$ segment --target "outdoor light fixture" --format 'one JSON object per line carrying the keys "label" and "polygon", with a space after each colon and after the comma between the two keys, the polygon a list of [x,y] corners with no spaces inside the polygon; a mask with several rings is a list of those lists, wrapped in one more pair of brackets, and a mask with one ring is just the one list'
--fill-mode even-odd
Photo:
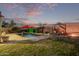
{"label": "outdoor light fixture", "polygon": [[56,31],[52,31],[55,33],[56,33]]}
{"label": "outdoor light fixture", "polygon": [[63,34],[65,32],[60,32]]}

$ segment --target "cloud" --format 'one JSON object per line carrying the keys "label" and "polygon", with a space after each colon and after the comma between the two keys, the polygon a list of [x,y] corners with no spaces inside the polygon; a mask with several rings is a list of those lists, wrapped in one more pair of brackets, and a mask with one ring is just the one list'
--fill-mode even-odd
{"label": "cloud", "polygon": [[18,20],[21,20],[17,17],[19,16],[18,13],[14,12],[18,10],[14,8],[22,7],[25,13],[23,14],[29,19],[31,18],[29,17],[34,17],[41,16],[44,12],[43,11],[47,9],[45,8],[51,9],[51,8],[55,9],[56,5],[57,6],[59,5],[56,3],[23,3],[19,4],[13,3],[4,3],[6,4],[1,4],[6,8],[4,9],[10,10],[14,10],[14,9],[16,10],[12,13],[12,17],[15,17],[17,21]]}
{"label": "cloud", "polygon": [[38,3],[28,3],[30,4],[26,3],[17,4],[15,3],[4,3],[6,4],[1,4],[3,5],[5,9],[9,10],[13,10],[14,8],[21,7],[26,9],[26,15],[32,17],[41,15],[43,13],[42,10],[44,7],[54,8],[59,5],[56,3],[40,3],[42,4]]}
{"label": "cloud", "polygon": [[1,4],[3,5],[5,9],[10,10],[11,10],[18,7],[18,4],[12,3],[4,3],[6,4]]}
{"label": "cloud", "polygon": [[37,10],[31,10],[27,12],[27,16],[34,16],[32,17],[36,16],[39,16],[41,13],[41,11]]}
{"label": "cloud", "polygon": [[42,5],[39,3],[28,3],[30,4],[27,3],[25,4],[21,4],[21,8],[22,7],[26,9],[26,16],[29,17],[33,17],[41,15],[42,12],[40,6]]}
{"label": "cloud", "polygon": [[21,21],[25,24],[34,24],[36,23],[31,20],[23,20]]}
{"label": "cloud", "polygon": [[44,7],[53,8],[53,9],[59,5],[56,3],[47,3],[45,4],[36,4],[30,5],[30,6],[27,12],[27,16],[32,16],[32,17],[41,15],[43,13],[42,10]]}
{"label": "cloud", "polygon": [[49,19],[48,19],[43,22],[46,24],[51,24],[53,21]]}
{"label": "cloud", "polygon": [[58,4],[56,3],[47,3],[48,7],[50,8],[54,8],[58,6]]}

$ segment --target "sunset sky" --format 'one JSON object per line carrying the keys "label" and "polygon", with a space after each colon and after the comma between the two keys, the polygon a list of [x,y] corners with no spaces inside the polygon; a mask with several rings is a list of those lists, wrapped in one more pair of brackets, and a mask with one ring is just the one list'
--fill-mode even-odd
{"label": "sunset sky", "polygon": [[[35,4],[31,3],[25,3],[23,4],[0,4],[0,10],[5,17],[6,18],[16,18],[16,21],[20,21],[25,23],[29,22],[38,23],[42,22],[45,23],[49,23],[64,22],[79,22],[79,4],[69,4],[65,3],[65,4],[60,3],[62,4],[52,3],[48,4],[50,3],[33,3]],[[24,20],[20,19],[18,18],[24,18]]]}

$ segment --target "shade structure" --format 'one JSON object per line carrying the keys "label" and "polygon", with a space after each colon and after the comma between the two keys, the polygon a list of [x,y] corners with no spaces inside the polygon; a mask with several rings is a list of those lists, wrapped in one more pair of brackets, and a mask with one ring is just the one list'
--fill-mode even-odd
{"label": "shade structure", "polygon": [[19,27],[24,29],[33,28],[33,26],[28,25],[24,25],[26,26]]}
{"label": "shade structure", "polygon": [[27,30],[28,33],[37,33],[37,29],[33,26],[27,25],[23,26],[22,26],[19,28],[26,30]]}

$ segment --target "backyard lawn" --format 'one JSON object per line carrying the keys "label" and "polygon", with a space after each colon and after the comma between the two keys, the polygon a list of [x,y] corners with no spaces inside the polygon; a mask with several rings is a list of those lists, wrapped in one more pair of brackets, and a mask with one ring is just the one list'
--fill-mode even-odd
{"label": "backyard lawn", "polygon": [[11,44],[3,43],[5,44],[0,44],[0,55],[7,56],[51,56],[54,55],[52,56],[56,55],[54,56],[59,55],[67,55],[65,56],[70,55],[79,55],[79,51],[78,48],[79,50],[78,46],[72,43],[61,41],[59,41],[47,39],[48,40],[44,40],[36,42],[29,41],[19,42],[15,44]]}

